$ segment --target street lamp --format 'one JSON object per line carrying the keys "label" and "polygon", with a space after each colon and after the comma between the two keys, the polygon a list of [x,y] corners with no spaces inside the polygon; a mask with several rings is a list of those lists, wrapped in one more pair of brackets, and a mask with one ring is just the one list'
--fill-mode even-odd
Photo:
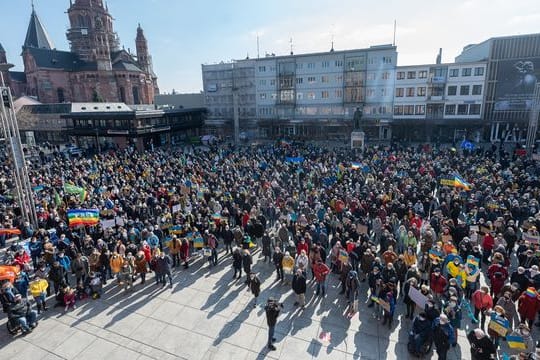
{"label": "street lamp", "polygon": [[527,156],[531,157],[534,148],[538,126],[539,115],[540,111],[540,82],[535,83],[535,89],[531,105],[530,115],[529,119],[527,135],[526,144]]}
{"label": "street lamp", "polygon": [[27,165],[23,151],[18,125],[15,113],[13,109],[13,101],[10,88],[6,86],[4,80],[2,72],[10,69],[14,65],[10,64],[0,64],[0,92],[1,96],[0,107],[0,118],[6,146],[9,150],[14,168],[14,176],[17,198],[23,219],[33,225],[34,229],[38,227],[37,215],[31,186],[29,180]]}

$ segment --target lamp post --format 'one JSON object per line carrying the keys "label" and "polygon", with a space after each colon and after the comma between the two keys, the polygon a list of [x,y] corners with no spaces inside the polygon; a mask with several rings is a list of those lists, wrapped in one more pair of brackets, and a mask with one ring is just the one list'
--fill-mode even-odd
{"label": "lamp post", "polygon": [[538,128],[538,124],[540,109],[540,82],[536,82],[535,89],[532,101],[529,120],[528,127],[527,135],[526,144],[527,155],[531,158],[536,140],[536,136]]}
{"label": "lamp post", "polygon": [[32,190],[29,179],[27,165],[23,151],[18,125],[15,113],[13,109],[13,101],[10,88],[6,86],[3,77],[2,72],[10,69],[14,65],[10,64],[0,64],[0,92],[1,96],[0,107],[0,121],[5,140],[5,143],[11,157],[14,173],[15,189],[17,197],[17,201],[21,210],[21,214],[24,220],[32,224],[34,228],[38,227],[37,215]]}

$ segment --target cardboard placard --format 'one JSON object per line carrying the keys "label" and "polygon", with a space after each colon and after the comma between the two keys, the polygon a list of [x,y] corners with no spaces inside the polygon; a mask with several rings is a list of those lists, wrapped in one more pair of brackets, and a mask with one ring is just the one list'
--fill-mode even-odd
{"label": "cardboard placard", "polygon": [[120,226],[124,226],[125,224],[124,218],[122,217],[117,216],[115,219],[117,225]]}
{"label": "cardboard placard", "polygon": [[116,226],[115,219],[112,219],[108,220],[102,220],[100,221],[102,229],[107,229],[112,228]]}
{"label": "cardboard placard", "polygon": [[428,300],[428,298],[419,291],[419,290],[412,286],[410,286],[409,290],[408,295],[413,302],[421,309],[424,309],[426,304]]}
{"label": "cardboard placard", "polygon": [[540,241],[540,236],[536,235],[532,235],[526,232],[522,233],[522,238],[523,240],[528,242],[531,244],[538,244]]}
{"label": "cardboard placard", "polygon": [[479,228],[479,233],[484,234],[484,235],[490,233],[491,230],[487,227],[482,225]]}
{"label": "cardboard placard", "polygon": [[181,205],[179,204],[175,205],[173,205],[172,208],[172,212],[173,214],[176,213],[180,212],[181,208]]}
{"label": "cardboard placard", "polygon": [[358,234],[366,234],[367,236],[368,232],[368,228],[367,226],[362,224],[358,224],[357,226],[357,230]]}
{"label": "cardboard placard", "polygon": [[450,241],[452,240],[452,236],[449,234],[447,235],[442,235],[441,237],[441,241],[442,239],[443,243],[447,243],[445,242]]}

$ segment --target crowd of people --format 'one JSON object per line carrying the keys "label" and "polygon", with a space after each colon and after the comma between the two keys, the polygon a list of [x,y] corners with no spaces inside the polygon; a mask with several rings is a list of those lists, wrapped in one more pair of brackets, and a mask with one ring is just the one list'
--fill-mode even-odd
{"label": "crowd of people", "polygon": [[[433,344],[440,359],[445,359],[449,349],[457,344],[457,331],[468,325],[471,356],[475,359],[494,359],[505,341],[505,354],[521,360],[535,356],[536,343],[532,336],[540,308],[540,250],[538,246],[540,221],[540,170],[534,161],[502,151],[456,151],[452,149],[373,147],[361,154],[345,149],[328,149],[299,144],[278,143],[238,149],[226,146],[179,151],[159,149],[138,154],[133,148],[82,158],[67,158],[59,153],[32,163],[30,170],[39,221],[37,229],[22,220],[10,194],[15,184],[5,173],[0,182],[3,228],[0,232],[0,248],[17,228],[21,241],[9,243],[3,263],[21,269],[15,281],[4,281],[0,297],[5,310],[19,321],[24,332],[30,332],[38,322],[28,298],[33,296],[38,314],[47,310],[50,297],[67,312],[82,299],[100,297],[104,286],[112,279],[130,293],[138,276],[144,285],[147,273],[154,272],[157,286],[173,285],[172,268],[189,267],[194,256],[204,256],[210,266],[219,266],[218,251],[232,257],[233,279],[239,279],[244,271],[247,288],[253,293],[255,307],[262,288],[253,264],[253,249],[260,249],[264,260],[275,267],[276,280],[287,284],[296,296],[295,306],[306,308],[310,279],[315,283],[313,296],[327,296],[327,277],[336,276],[341,282],[340,294],[349,305],[346,317],[368,310],[387,327],[395,327],[399,301],[406,303],[400,324],[410,329],[409,350],[421,356],[426,343]],[[99,209],[101,222],[98,226],[71,227],[67,217],[68,209]],[[272,332],[280,308],[273,299],[266,307]],[[465,182],[454,186],[440,185],[458,174]],[[84,191],[82,196],[66,190],[66,184]],[[270,333],[267,348],[275,349]]]}

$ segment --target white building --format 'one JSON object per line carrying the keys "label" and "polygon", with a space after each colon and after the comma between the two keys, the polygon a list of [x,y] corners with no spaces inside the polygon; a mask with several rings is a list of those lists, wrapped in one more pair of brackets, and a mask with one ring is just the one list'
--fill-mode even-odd
{"label": "white building", "polygon": [[[252,135],[270,138],[286,137],[304,139],[342,137],[350,133],[354,114],[359,109],[363,109],[363,122],[370,123],[387,124],[391,121],[395,71],[397,59],[396,47],[391,45],[381,45],[364,49],[281,56],[270,55],[260,59],[236,61],[230,64],[203,65],[203,81],[210,121],[207,123],[231,132],[233,100],[230,86],[233,70],[243,66],[247,72],[254,74],[246,76],[246,83],[253,81],[254,88],[247,86],[256,99],[247,103],[250,109],[255,105],[255,121],[249,116],[243,117],[240,113],[240,125],[241,131],[251,132]],[[390,137],[389,127],[377,126],[378,133],[375,137]],[[240,91],[241,87],[234,85],[235,91]]]}
{"label": "white building", "polygon": [[397,66],[396,73],[392,129],[394,138],[409,141],[457,141],[465,137],[476,139],[480,136],[482,125],[482,106],[486,72],[486,62],[473,62],[469,63],[434,64],[407,66]]}

